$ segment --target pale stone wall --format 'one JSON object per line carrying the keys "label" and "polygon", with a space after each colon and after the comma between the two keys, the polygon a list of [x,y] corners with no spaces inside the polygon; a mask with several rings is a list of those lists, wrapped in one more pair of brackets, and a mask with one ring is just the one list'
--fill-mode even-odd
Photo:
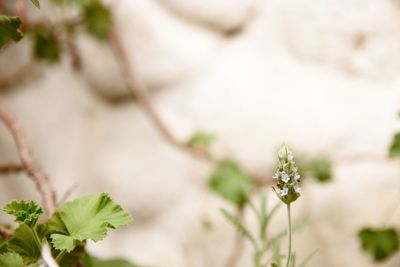
{"label": "pale stone wall", "polygon": [[[399,200],[399,163],[386,161],[387,147],[398,126],[400,57],[400,6],[398,1],[382,0],[321,1],[235,0],[210,1],[206,0],[120,0],[112,3],[117,9],[119,30],[124,34],[124,42],[140,76],[151,91],[153,101],[168,124],[178,136],[183,138],[199,128],[216,134],[218,152],[233,154],[247,168],[260,172],[270,170],[274,162],[274,153],[281,142],[286,141],[296,150],[308,155],[328,155],[335,163],[335,180],[327,185],[309,183],[305,185],[303,196],[294,206],[295,220],[309,219],[312,223],[294,237],[299,259],[316,248],[320,249],[309,267],[373,266],[369,258],[360,252],[355,233],[360,226],[398,225],[400,211],[385,219]],[[114,101],[127,95],[111,50],[106,46],[81,36],[79,44],[84,60],[84,75],[78,75],[71,70],[66,59],[61,65],[45,67],[42,76],[2,94],[0,99],[19,119],[33,147],[36,158],[42,163],[61,195],[75,183],[79,186],[70,197],[107,191],[134,215],[135,224],[115,232],[100,244],[89,244],[92,251],[104,256],[122,256],[154,266],[182,267],[222,266],[232,246],[233,230],[217,211],[219,206],[230,206],[207,189],[208,166],[192,159],[164,143],[140,107],[130,101]],[[30,183],[22,175],[5,178],[0,181],[0,204],[12,198],[38,198]],[[13,144],[5,129],[0,129],[0,152],[5,162],[17,158]],[[283,209],[273,223],[272,233],[287,227]],[[2,68],[16,60],[12,51],[1,56]],[[240,266],[250,266],[250,247],[247,248]],[[381,266],[398,266],[399,255]],[[207,232],[202,225],[204,219],[212,222],[213,228]]]}

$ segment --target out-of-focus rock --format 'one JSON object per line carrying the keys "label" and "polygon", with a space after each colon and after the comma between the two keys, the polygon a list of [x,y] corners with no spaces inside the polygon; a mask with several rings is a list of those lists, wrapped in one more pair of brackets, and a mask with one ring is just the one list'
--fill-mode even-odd
{"label": "out-of-focus rock", "polygon": [[220,0],[216,1],[210,0],[157,0],[161,3],[165,5],[168,9],[190,21],[201,23],[213,29],[227,33],[235,32],[243,28],[248,21],[252,19],[256,11],[259,1],[260,0]]}
{"label": "out-of-focus rock", "polygon": [[400,7],[390,0],[375,0],[365,1],[361,0],[339,1],[332,0],[321,2],[311,2],[302,0],[290,1],[270,1],[272,12],[277,16],[285,44],[291,53],[302,59],[324,63],[351,74],[368,76],[370,78],[378,78],[383,79],[392,78],[400,72],[400,56],[398,52],[400,48],[400,27]]}

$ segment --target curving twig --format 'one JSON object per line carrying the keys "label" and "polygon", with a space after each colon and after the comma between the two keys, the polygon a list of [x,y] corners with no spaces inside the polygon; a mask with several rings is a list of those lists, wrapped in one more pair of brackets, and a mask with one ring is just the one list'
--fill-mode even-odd
{"label": "curving twig", "polygon": [[215,157],[206,151],[189,147],[178,139],[175,136],[162,120],[160,116],[149,99],[145,86],[139,79],[135,72],[133,64],[130,63],[129,58],[119,34],[114,27],[110,32],[110,44],[116,57],[126,81],[128,87],[133,96],[137,99],[163,138],[172,145],[196,158],[208,161],[215,162],[219,161]]}
{"label": "curving twig", "polygon": [[33,158],[31,154],[31,150],[29,145],[27,141],[22,133],[18,124],[16,120],[10,113],[0,106],[0,118],[3,122],[11,134],[17,147],[19,154],[20,159],[24,170],[34,182],[37,189],[41,196],[46,213],[50,217],[54,212],[57,206],[56,197],[55,193],[50,183],[46,174],[42,170],[40,166]]}
{"label": "curving twig", "polygon": [[[168,143],[193,157],[204,161],[208,163],[215,164],[221,161],[221,160],[206,150],[190,147],[176,137],[163,120],[151,102],[145,86],[136,74],[133,64],[130,63],[128,55],[123,44],[120,36],[114,25],[110,31],[109,42],[119,64],[126,81],[129,90],[142,106],[144,111],[145,111],[159,132],[162,138]],[[270,183],[272,179],[265,178],[267,177],[254,174],[249,174],[253,181],[257,185],[266,185]]]}

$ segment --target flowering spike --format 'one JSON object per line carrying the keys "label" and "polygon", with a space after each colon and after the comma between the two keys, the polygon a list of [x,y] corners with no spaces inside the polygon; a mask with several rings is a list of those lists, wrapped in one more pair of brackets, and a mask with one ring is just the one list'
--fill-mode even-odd
{"label": "flowering spike", "polygon": [[293,153],[286,144],[282,144],[280,148],[278,153],[278,157],[279,161],[277,169],[273,177],[272,177],[276,182],[277,189],[273,188],[276,190],[278,196],[285,204],[289,204],[297,199],[300,195],[301,189],[300,185],[301,181],[301,177],[298,172],[298,168],[295,163]]}

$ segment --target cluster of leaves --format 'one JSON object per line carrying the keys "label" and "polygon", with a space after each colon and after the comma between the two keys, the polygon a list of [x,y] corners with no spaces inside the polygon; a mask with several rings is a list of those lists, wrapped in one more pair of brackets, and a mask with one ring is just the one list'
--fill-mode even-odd
{"label": "cluster of leaves", "polygon": [[[60,267],[68,267],[75,266],[78,261],[84,261],[86,266],[99,267],[108,265],[103,261],[89,256],[84,249],[87,240],[99,241],[103,239],[107,234],[108,229],[114,229],[129,224],[132,220],[131,215],[123,210],[121,206],[113,202],[106,192],[99,195],[82,197],[66,203],[60,206],[47,222],[38,223],[39,217],[43,212],[41,207],[33,201],[14,201],[9,203],[4,207],[3,211],[8,214],[13,215],[18,226],[14,231],[11,238],[6,240],[0,240],[0,267],[23,267],[27,265],[38,266],[42,260],[42,247],[47,244],[51,249],[51,253]],[[112,266],[136,266],[127,262],[120,260],[116,260]]]}
{"label": "cluster of leaves", "polygon": [[[54,25],[47,23],[32,24],[32,25],[26,23],[26,33],[33,38],[33,53],[38,60],[45,60],[49,62],[56,62],[60,60],[66,42],[71,42],[75,34],[80,28],[84,28],[89,35],[96,39],[101,41],[107,39],[111,27],[112,19],[112,15],[110,9],[99,0],[52,0],[53,3],[62,7],[71,7],[79,10],[78,15],[72,19],[68,19]],[[20,29],[21,21],[20,17],[4,16],[0,16],[0,48],[9,41],[18,41],[23,37],[23,33]],[[40,5],[38,0],[31,0],[39,9]],[[62,39],[64,35],[67,39]]]}

